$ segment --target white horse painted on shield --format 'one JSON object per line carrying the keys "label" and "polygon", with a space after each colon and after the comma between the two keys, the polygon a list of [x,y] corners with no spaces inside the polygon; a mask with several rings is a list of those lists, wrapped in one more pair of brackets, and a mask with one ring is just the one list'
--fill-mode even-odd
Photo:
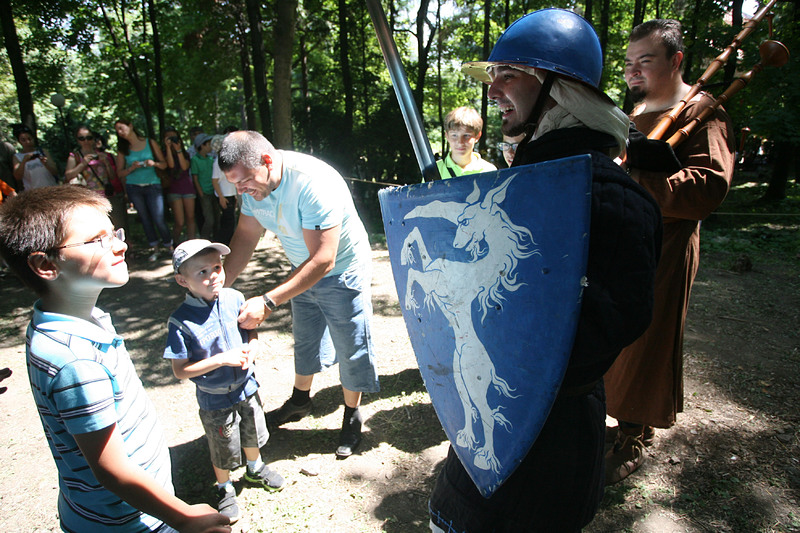
{"label": "white horse painted on shield", "polygon": [[[465,427],[457,432],[456,445],[474,450],[474,464],[481,469],[499,472],[500,464],[494,452],[494,427],[496,422],[511,432],[511,423],[501,412],[502,404],[493,409],[488,405],[487,394],[491,383],[505,398],[516,398],[508,382],[496,374],[494,364],[474,328],[471,305],[477,297],[483,322],[490,307],[500,305],[505,299],[501,290],[514,292],[523,284],[517,280],[516,270],[519,260],[538,254],[530,231],[526,228],[513,224],[501,206],[513,176],[486,194],[482,202],[477,182],[464,203],[435,201],[414,208],[404,218],[442,218],[457,224],[453,247],[466,250],[471,256],[469,262],[430,257],[418,227],[414,227],[404,240],[400,264],[411,266],[415,261],[413,245],[417,246],[421,262],[420,269],[409,268],[405,299],[405,308],[416,312],[420,307],[414,295],[413,286],[417,283],[425,293],[424,304],[430,310],[436,305],[445,316],[454,333],[453,373],[457,390],[464,410]],[[484,444],[479,447],[473,427],[474,422],[483,425]]]}

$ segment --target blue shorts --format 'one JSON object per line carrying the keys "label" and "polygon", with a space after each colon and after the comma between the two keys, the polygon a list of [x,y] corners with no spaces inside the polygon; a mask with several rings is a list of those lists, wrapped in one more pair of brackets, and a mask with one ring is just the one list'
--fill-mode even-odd
{"label": "blue shorts", "polygon": [[379,392],[378,376],[371,336],[372,305],[371,300],[371,263],[354,267],[340,275],[325,277],[309,289],[291,300],[295,346],[295,373],[304,376],[313,375],[338,362],[341,386],[355,392]]}
{"label": "blue shorts", "polygon": [[169,193],[168,192],[167,197],[168,202],[172,203],[178,200],[180,200],[186,198],[196,198],[196,194],[192,193],[183,194]]}

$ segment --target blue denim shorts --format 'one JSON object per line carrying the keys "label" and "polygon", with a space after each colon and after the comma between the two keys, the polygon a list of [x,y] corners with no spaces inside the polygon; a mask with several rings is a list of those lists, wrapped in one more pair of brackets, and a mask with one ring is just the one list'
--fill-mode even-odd
{"label": "blue denim shorts", "polygon": [[196,194],[193,193],[183,194],[168,193],[166,196],[169,203],[170,201],[170,203],[186,198],[196,198]]}
{"label": "blue denim shorts", "polygon": [[347,389],[356,392],[379,392],[379,384],[371,333],[372,304],[371,299],[371,265],[367,263],[354,267],[340,275],[325,277],[308,290],[292,299],[293,332],[295,343],[295,370],[297,374],[305,376],[313,375],[338,362],[341,385]]}

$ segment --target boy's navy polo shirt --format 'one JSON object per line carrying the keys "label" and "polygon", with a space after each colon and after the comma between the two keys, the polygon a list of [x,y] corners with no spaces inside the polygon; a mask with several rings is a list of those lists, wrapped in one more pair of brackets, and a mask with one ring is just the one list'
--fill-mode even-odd
{"label": "boy's navy polo shirt", "polygon": [[[200,361],[222,352],[245,346],[248,341],[248,332],[239,328],[237,321],[240,309],[245,300],[241,292],[225,287],[214,302],[209,303],[188,293],[185,302],[169,317],[167,344],[164,354],[165,359],[188,359],[192,362]],[[209,411],[228,408],[246,399],[257,391],[258,385],[254,375],[254,368],[252,364],[246,371],[238,367],[223,366],[198,377],[190,378],[197,386],[196,396],[201,409]]]}

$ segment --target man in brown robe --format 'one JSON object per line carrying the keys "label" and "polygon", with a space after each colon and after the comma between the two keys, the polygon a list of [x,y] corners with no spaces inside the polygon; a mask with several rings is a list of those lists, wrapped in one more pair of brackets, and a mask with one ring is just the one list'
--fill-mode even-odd
{"label": "man in brown robe", "polygon": [[[644,462],[644,447],[653,443],[654,427],[667,428],[675,423],[677,413],[683,411],[682,352],[684,324],[692,284],[698,267],[700,222],[721,204],[730,186],[734,167],[734,136],[730,119],[721,108],[674,150],[681,169],[654,169],[652,158],[645,157],[638,169],[629,156],[630,175],[653,195],[661,209],[664,223],[662,252],[656,274],[654,315],[650,327],[638,340],[622,351],[605,377],[608,414],[619,420],[619,429],[613,447],[606,456],[606,483],[615,483],[626,477]],[[637,129],[646,134],[686,95],[690,88],[681,78],[681,64],[684,56],[680,22],[660,19],[643,23],[633,30],[625,58],[625,80],[638,104],[630,115]],[[708,94],[701,93],[691,100],[664,137],[666,139],[688,123],[714,100]],[[632,142],[629,152],[631,157],[636,150]]]}

